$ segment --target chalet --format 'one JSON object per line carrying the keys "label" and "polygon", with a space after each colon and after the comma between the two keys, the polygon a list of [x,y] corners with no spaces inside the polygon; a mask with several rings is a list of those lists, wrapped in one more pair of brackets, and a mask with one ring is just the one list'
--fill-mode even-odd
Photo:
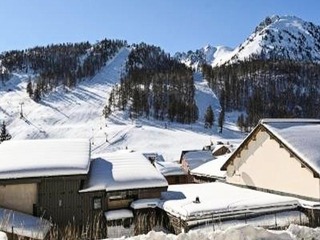
{"label": "chalet", "polygon": [[[40,140],[6,141],[0,144],[0,154],[1,158],[0,171],[0,209],[14,211],[18,214],[24,214],[24,219],[42,218],[47,219],[61,227],[66,226],[70,223],[87,231],[83,232],[83,237],[98,237],[113,236],[120,234],[118,227],[119,223],[125,230],[132,229],[127,233],[131,235],[140,233],[153,226],[149,224],[147,227],[135,223],[141,216],[145,221],[151,215],[155,218],[155,207],[162,191],[166,191],[168,184],[163,175],[142,154],[123,152],[104,155],[91,159],[89,141],[80,139],[66,140],[61,139],[57,140]],[[107,233],[98,230],[103,228],[107,224]],[[144,200],[143,204],[134,202]],[[24,226],[24,222],[19,225]]]}
{"label": "chalet", "polygon": [[302,198],[307,200],[320,201],[320,121],[315,119],[263,119],[259,123],[240,145],[231,155],[221,169],[226,171],[226,181],[231,184],[238,185],[254,189]]}
{"label": "chalet", "polygon": [[213,160],[214,158],[212,154],[211,150],[189,150],[187,151],[182,151],[180,159],[180,163],[184,172],[188,174],[188,182],[194,182],[194,180],[192,176],[190,175],[190,171],[191,171],[196,168],[205,163]]}
{"label": "chalet", "polygon": [[88,179],[84,184],[82,189],[78,192],[82,194],[92,194],[94,203],[94,207],[95,211],[103,213],[107,222],[107,237],[119,237],[125,235],[134,235],[148,232],[152,228],[151,219],[156,219],[156,212],[155,208],[162,192],[167,190],[168,184],[165,178],[157,170],[146,157],[139,153],[124,151],[106,154],[97,157],[92,160]]}

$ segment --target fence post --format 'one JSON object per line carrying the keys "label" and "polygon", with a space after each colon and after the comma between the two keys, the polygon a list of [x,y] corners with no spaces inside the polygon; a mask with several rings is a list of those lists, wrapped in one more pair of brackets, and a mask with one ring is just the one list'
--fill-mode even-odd
{"label": "fence post", "polygon": [[213,217],[213,213],[212,215],[212,221],[213,229],[213,233],[215,230]]}
{"label": "fence post", "polygon": [[301,211],[299,211],[299,214],[300,226],[302,223]]}
{"label": "fence post", "polygon": [[11,240],[14,240],[14,226],[12,226],[11,233]]}

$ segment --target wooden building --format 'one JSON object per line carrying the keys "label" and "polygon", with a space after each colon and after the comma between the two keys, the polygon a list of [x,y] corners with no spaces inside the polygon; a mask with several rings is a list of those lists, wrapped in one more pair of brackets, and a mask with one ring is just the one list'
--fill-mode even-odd
{"label": "wooden building", "polygon": [[188,182],[188,175],[182,168],[181,164],[177,162],[165,161],[162,155],[160,155],[156,153],[144,153],[143,155],[147,158],[158,171],[164,176],[167,181],[169,185],[174,184],[184,184]]}
{"label": "wooden building", "polygon": [[[84,230],[84,236],[90,238],[94,236],[103,238],[108,236],[119,237],[123,235],[115,235],[115,233],[122,234],[119,230],[119,223],[125,230],[132,228],[133,232],[127,231],[128,235],[138,234],[150,228],[146,216],[154,214],[155,205],[150,203],[138,208],[132,208],[131,204],[140,199],[153,202],[161,197],[161,192],[166,191],[168,183],[161,173],[153,166],[149,160],[139,153],[122,152],[104,155],[91,160],[90,153],[90,143],[86,140],[27,140],[23,141],[6,141],[0,145],[1,162],[0,167],[0,207],[47,219],[61,227],[71,224]],[[138,220],[137,216],[144,216],[146,226],[135,224]],[[117,230],[112,235],[112,228]]]}
{"label": "wooden building", "polygon": [[302,198],[315,201],[320,201],[320,121],[315,119],[265,119],[260,121],[255,128],[232,154],[226,163],[222,166],[222,170],[226,170],[226,181],[232,184],[239,185],[255,189]]}
{"label": "wooden building", "polygon": [[193,176],[191,175],[191,171],[196,168],[210,161],[214,160],[211,150],[186,150],[181,152],[180,163],[184,172],[187,174],[187,182],[189,183],[196,182]]}
{"label": "wooden building", "polygon": [[[95,209],[103,213],[106,221],[107,237],[116,237],[127,236],[145,233],[151,229],[149,218],[154,215],[155,199],[160,199],[161,193],[167,190],[168,183],[161,173],[156,169],[148,159],[139,153],[125,151],[121,151],[116,153],[105,154],[92,160],[88,180],[84,183],[83,187],[79,192],[84,195],[91,194],[96,196],[94,200],[97,202]],[[139,200],[143,200],[147,203],[142,207],[137,208],[130,205]]]}
{"label": "wooden building", "polygon": [[1,163],[0,166],[0,206],[6,208],[29,214],[36,216],[44,216],[48,219],[61,223],[65,223],[73,217],[77,219],[81,219],[82,202],[78,191],[83,181],[86,179],[90,164],[90,146],[89,141],[83,140],[26,140],[24,141],[9,141],[3,142],[0,146]]}
{"label": "wooden building", "polygon": [[183,184],[188,183],[188,174],[182,169],[181,164],[180,164],[176,162],[156,161],[154,163],[155,166],[158,170],[166,179],[169,185],[176,184]]}

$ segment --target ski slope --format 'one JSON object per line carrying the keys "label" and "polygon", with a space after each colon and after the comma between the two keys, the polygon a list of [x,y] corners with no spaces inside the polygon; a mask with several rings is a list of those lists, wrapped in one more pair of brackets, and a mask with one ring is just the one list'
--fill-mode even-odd
{"label": "ski slope", "polygon": [[42,98],[41,102],[37,103],[30,99],[26,92],[26,88],[30,75],[23,73],[16,73],[5,86],[0,86],[0,121],[5,121],[9,132],[14,140],[29,139],[38,139],[83,138],[90,139],[92,143],[92,154],[100,154],[106,152],[112,152],[127,148],[131,150],[145,152],[156,152],[163,155],[167,161],[178,161],[182,150],[193,149],[199,149],[213,141],[224,139],[238,139],[242,137],[232,123],[222,134],[218,134],[217,127],[210,129],[204,129],[203,119],[207,106],[212,105],[217,119],[220,109],[220,105],[218,99],[200,73],[195,73],[195,87],[196,91],[195,98],[199,111],[199,119],[197,123],[187,125],[158,121],[144,118],[132,120],[124,112],[114,112],[107,120],[101,115],[113,86],[118,83],[130,52],[130,48],[122,48],[117,55],[104,66],[97,75],[80,83],[73,89],[66,89],[59,87]]}

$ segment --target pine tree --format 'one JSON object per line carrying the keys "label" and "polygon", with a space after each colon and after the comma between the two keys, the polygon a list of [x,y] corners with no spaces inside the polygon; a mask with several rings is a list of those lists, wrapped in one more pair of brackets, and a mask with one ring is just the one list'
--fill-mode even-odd
{"label": "pine tree", "polygon": [[243,132],[245,127],[245,119],[243,114],[242,114],[238,117],[237,121],[237,125],[240,129],[242,133]]}
{"label": "pine tree", "polygon": [[220,112],[218,121],[219,129],[220,127],[219,133],[222,133],[224,123],[225,119],[225,111],[223,107],[221,111],[222,112]]}
{"label": "pine tree", "polygon": [[33,90],[32,83],[30,80],[27,85],[26,90],[30,98],[32,98],[33,94]]}
{"label": "pine tree", "polygon": [[36,84],[36,87],[33,93],[33,100],[36,102],[40,102],[41,98],[41,89],[39,84]]}
{"label": "pine tree", "polygon": [[7,132],[6,128],[6,125],[4,121],[3,122],[1,126],[0,141],[0,143],[7,140],[9,140],[13,137]]}
{"label": "pine tree", "polygon": [[214,121],[214,113],[210,104],[207,109],[204,117],[205,119],[205,128],[212,128]]}

